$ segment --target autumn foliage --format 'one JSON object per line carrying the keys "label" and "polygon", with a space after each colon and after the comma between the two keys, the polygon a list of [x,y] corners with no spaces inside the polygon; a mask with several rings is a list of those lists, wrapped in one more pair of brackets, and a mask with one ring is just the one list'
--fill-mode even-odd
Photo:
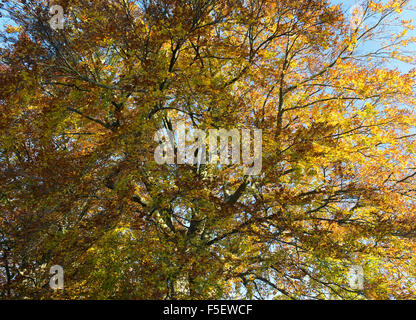
{"label": "autumn foliage", "polygon": [[[241,299],[245,298],[290,299],[407,299],[416,298],[416,103],[412,24],[405,17],[407,0],[363,1],[364,19],[356,28],[341,7],[325,0],[76,0],[54,1],[65,9],[65,24],[62,30],[50,29],[49,1],[31,0],[23,1],[0,1],[10,20],[1,35],[0,66],[0,294],[3,299],[43,298],[66,299]],[[245,177],[242,165],[158,165],[154,159],[154,134],[161,128],[173,129],[180,120],[197,129],[261,129],[263,133],[262,174]],[[65,289],[53,291],[49,287],[49,267],[60,264],[65,270]],[[351,289],[348,270],[353,266],[363,266],[365,275],[364,290]]]}

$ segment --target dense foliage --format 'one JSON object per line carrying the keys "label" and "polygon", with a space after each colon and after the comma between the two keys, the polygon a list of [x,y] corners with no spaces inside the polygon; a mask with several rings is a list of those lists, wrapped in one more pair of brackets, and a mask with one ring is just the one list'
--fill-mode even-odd
{"label": "dense foliage", "polygon": [[[55,0],[65,11],[64,29],[53,30],[49,23],[51,2],[39,0],[1,1],[4,15],[10,19],[2,35],[0,64],[0,242],[1,249],[0,290],[1,298],[190,299],[224,298],[329,299],[407,299],[416,297],[416,262],[415,258],[416,204],[415,76],[411,22],[402,17],[408,1],[364,1],[364,20],[354,23],[340,7],[325,0]],[[263,129],[263,166],[260,176],[244,176],[242,165],[159,165],[154,161],[155,133],[161,128],[174,129],[179,120],[199,129]],[[65,289],[53,291],[49,287],[49,267],[60,264],[65,270]],[[351,289],[348,272],[353,265],[364,267],[364,290]]]}

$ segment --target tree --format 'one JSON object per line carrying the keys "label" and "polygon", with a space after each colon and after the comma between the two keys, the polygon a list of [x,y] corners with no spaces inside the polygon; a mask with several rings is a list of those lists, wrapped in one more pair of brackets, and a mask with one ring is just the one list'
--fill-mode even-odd
{"label": "tree", "polygon": [[[411,66],[415,59],[410,52],[412,23],[400,17],[408,1],[364,1],[363,20],[350,20],[340,7],[324,0],[110,0],[94,1],[80,0],[54,1],[3,1],[3,11],[15,22],[4,31],[0,60],[0,144],[2,291],[3,298],[196,299],[210,298],[343,299],[404,299],[415,297],[416,174],[415,143],[415,70],[398,69],[395,60]],[[241,164],[218,165],[156,164],[154,134],[161,128],[174,130],[181,121],[196,129],[261,129],[263,133],[262,174],[246,177]],[[65,290],[52,291],[48,286],[51,265],[61,265],[65,271]],[[65,14],[64,29],[51,29],[49,9],[52,4],[62,5]],[[365,274],[364,289],[351,288],[348,276],[351,266],[362,266]]]}

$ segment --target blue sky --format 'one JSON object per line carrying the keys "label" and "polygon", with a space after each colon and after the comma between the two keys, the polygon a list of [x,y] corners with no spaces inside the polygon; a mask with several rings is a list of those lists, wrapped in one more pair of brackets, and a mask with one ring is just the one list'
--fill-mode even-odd
{"label": "blue sky", "polygon": [[[414,23],[416,23],[416,0],[410,0],[406,10],[401,14],[401,20],[414,20]],[[349,15],[349,10],[356,4],[362,3],[364,1],[356,0],[346,0],[342,1],[338,0],[332,0],[331,2],[335,4],[340,4],[345,12]],[[395,60],[390,62],[388,66],[393,69],[396,68],[403,72],[406,72],[414,68],[414,66],[400,61]],[[365,51],[369,51],[373,52],[380,47],[380,42],[374,41],[367,41],[359,50]],[[412,44],[414,45],[409,45],[406,49],[406,51],[411,51],[416,52],[416,44]],[[416,37],[416,30],[410,33],[409,31],[408,36]],[[395,30],[387,30],[389,33]],[[389,34],[384,35],[388,38]]]}

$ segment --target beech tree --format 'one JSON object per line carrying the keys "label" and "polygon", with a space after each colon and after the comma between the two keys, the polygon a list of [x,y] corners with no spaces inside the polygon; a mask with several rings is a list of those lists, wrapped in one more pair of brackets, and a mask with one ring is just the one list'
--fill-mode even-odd
{"label": "beech tree", "polygon": [[[1,0],[3,16],[7,18],[0,51],[0,193],[1,297],[5,299],[41,298],[76,299],[408,299],[416,297],[416,270],[415,249],[416,223],[415,58],[413,52],[412,22],[404,17],[408,0],[364,1],[352,17],[340,6],[325,0],[72,0],[63,1]],[[262,169],[259,175],[244,175],[244,164],[157,164],[153,155],[158,145],[154,134],[161,129],[175,130],[180,122],[193,129],[262,130]],[[65,271],[64,290],[49,289],[49,267],[59,264]],[[364,270],[364,288],[351,288],[349,272],[356,265]],[[63,29],[52,28],[50,6],[61,5],[64,13]]]}

